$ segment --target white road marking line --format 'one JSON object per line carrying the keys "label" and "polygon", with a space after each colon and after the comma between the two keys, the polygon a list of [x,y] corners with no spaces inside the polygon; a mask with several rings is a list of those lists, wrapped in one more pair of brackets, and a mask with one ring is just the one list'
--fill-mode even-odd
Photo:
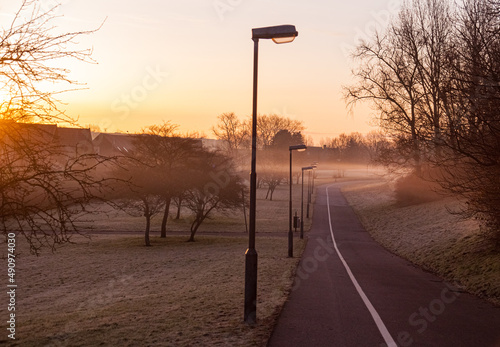
{"label": "white road marking line", "polygon": [[331,217],[329,197],[328,188],[331,186],[327,186],[326,189],[327,204],[328,210],[328,215],[330,231],[334,247],[349,276],[357,291],[370,313],[378,328],[388,347],[397,347],[397,345],[386,327],[378,313],[369,300],[356,279],[347,263],[338,249],[336,241],[334,235],[331,221]]}

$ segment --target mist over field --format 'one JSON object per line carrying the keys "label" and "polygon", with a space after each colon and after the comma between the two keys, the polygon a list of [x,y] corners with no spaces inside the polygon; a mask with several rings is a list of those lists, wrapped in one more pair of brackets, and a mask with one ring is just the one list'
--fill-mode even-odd
{"label": "mist over field", "polygon": [[[334,4],[226,1],[141,4],[127,0],[85,4],[72,1],[16,0],[2,6],[0,20],[0,221],[4,294],[0,301],[1,343],[16,346],[289,346],[293,345],[384,346],[499,346],[500,286],[500,0],[413,0],[383,4],[361,0],[344,4],[341,12]],[[262,20],[288,18],[293,24],[263,26]]]}

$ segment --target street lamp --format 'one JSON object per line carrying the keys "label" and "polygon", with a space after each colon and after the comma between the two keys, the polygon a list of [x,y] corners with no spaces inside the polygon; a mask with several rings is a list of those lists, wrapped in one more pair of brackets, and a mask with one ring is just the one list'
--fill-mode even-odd
{"label": "street lamp", "polygon": [[258,63],[258,45],[259,39],[271,39],[277,43],[283,43],[292,42],[298,33],[293,25],[282,25],[277,26],[252,29],[252,39],[254,43],[253,89],[252,135],[252,152],[250,182],[250,201],[249,224],[249,246],[245,254],[245,291],[244,314],[244,322],[251,324],[256,323],[257,282],[257,253],[255,249],[255,234],[256,212],[256,189],[257,185],[256,174],[256,152],[257,130],[257,109]]}
{"label": "street lamp", "polygon": [[302,183],[301,202],[301,216],[300,235],[300,239],[303,239],[303,216],[303,209],[304,191],[304,171],[312,170],[314,168],[311,166],[307,167],[302,167]]}
{"label": "street lamp", "polygon": [[292,220],[292,166],[292,152],[295,150],[299,151],[303,151],[307,149],[306,145],[302,144],[301,145],[297,145],[289,146],[290,157],[290,161],[289,184],[290,189],[289,187],[290,192],[289,197],[289,222],[288,245],[288,257],[293,257],[293,243]]}

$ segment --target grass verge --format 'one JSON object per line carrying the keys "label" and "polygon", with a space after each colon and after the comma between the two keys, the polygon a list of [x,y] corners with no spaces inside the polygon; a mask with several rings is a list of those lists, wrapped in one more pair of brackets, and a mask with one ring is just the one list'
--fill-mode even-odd
{"label": "grass verge", "polygon": [[361,219],[365,227],[376,240],[388,249],[427,270],[433,272],[447,280],[461,285],[465,290],[487,299],[500,306],[500,254],[484,234],[476,221],[461,219],[459,215],[449,214],[448,209],[457,210],[460,202],[452,198],[447,198],[436,201],[407,206],[397,206],[392,187],[387,182],[367,185],[355,186],[344,189],[344,194]]}

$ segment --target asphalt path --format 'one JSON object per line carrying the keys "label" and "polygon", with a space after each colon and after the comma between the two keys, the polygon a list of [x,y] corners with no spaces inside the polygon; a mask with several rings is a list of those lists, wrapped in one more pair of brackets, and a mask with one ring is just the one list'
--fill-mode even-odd
{"label": "asphalt path", "polygon": [[366,231],[340,191],[340,187],[346,183],[318,187],[312,226],[308,242],[297,271],[293,289],[267,346],[327,346],[380,347],[385,346],[500,347],[500,309],[485,301],[464,292],[434,275],[424,271],[386,250],[374,241]]}

